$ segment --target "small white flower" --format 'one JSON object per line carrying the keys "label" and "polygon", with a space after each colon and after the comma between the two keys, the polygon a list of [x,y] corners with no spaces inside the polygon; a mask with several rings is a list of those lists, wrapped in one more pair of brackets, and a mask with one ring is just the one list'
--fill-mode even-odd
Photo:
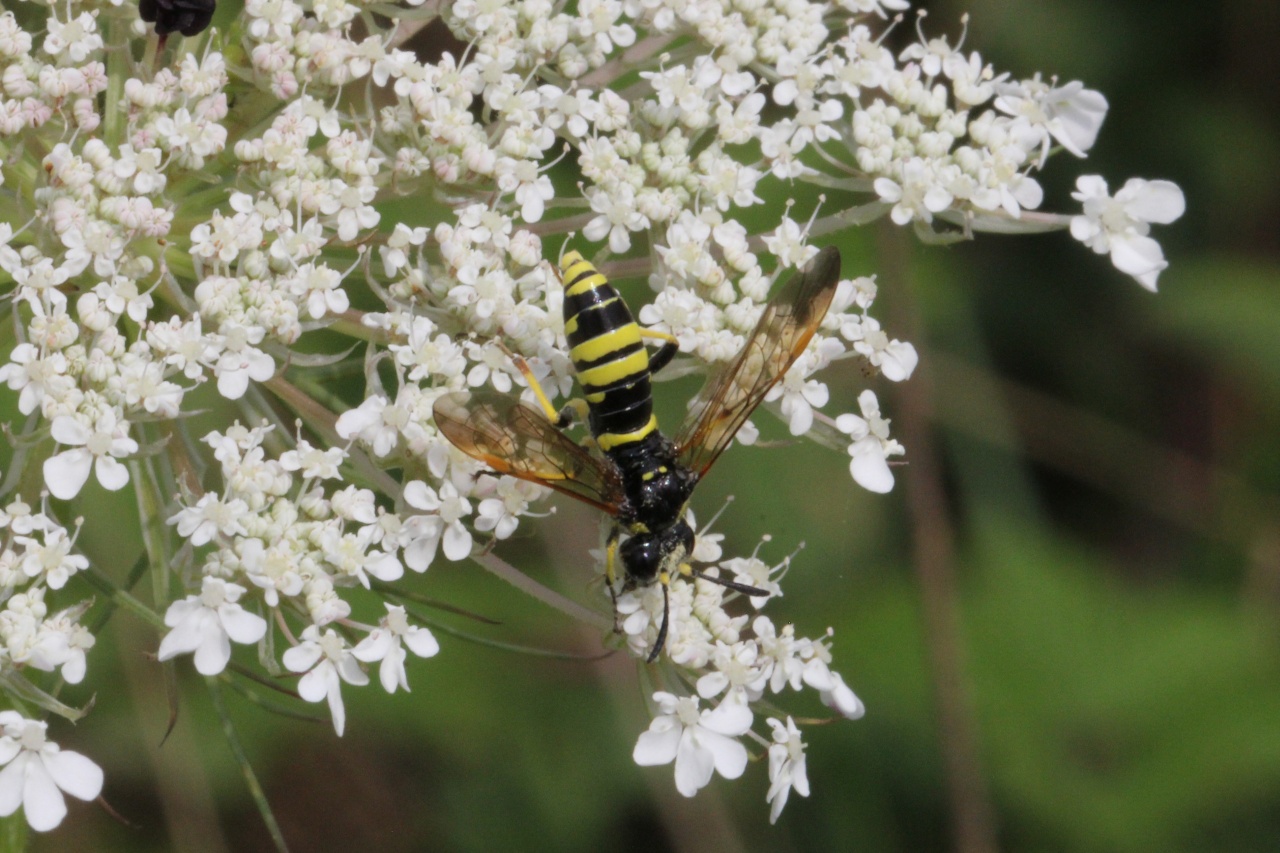
{"label": "small white flower", "polygon": [[263,618],[245,610],[237,602],[246,588],[212,577],[205,577],[201,594],[173,602],[165,614],[165,624],[172,629],[162,640],[157,657],[163,662],[180,654],[194,652],[196,670],[204,675],[215,675],[223,671],[231,656],[230,641],[245,644],[257,643],[266,634],[267,624]]}
{"label": "small white flower", "polygon": [[791,435],[800,436],[808,432],[813,422],[813,409],[823,407],[829,400],[829,390],[825,384],[816,380],[804,378],[804,369],[794,367],[785,374],[784,380],[769,391],[766,401],[781,398],[781,413],[787,419]]}
{"label": "small white flower", "polygon": [[885,378],[894,382],[904,381],[910,377],[918,363],[918,354],[912,344],[895,339],[891,340],[881,329],[879,323],[873,317],[863,316],[861,320],[859,331],[861,337],[852,344],[855,351],[867,358],[868,362],[879,369]]}
{"label": "small white flower", "polygon": [[298,684],[299,695],[308,702],[317,702],[327,699],[336,732],[341,737],[345,726],[345,710],[340,691],[342,681],[358,686],[366,685],[369,679],[344,641],[334,630],[328,628],[322,636],[317,625],[310,625],[302,632],[300,644],[287,650],[282,657],[283,663],[290,671],[304,673]]}
{"label": "small white flower", "polygon": [[14,711],[2,711],[0,717],[4,734],[0,738],[0,764],[6,765],[0,772],[0,816],[11,816],[21,805],[28,823],[34,829],[41,832],[53,829],[61,823],[67,812],[63,792],[89,802],[101,793],[104,777],[100,767],[80,753],[61,749],[58,745],[46,739],[47,723],[26,719]]}
{"label": "small white flower", "polygon": [[27,548],[22,560],[22,570],[27,577],[35,579],[42,577],[51,589],[61,589],[73,575],[89,566],[89,560],[82,555],[72,553],[74,539],[68,535],[65,529],[59,527],[46,532],[43,543],[34,538],[19,536],[14,540]]}
{"label": "small white flower", "polygon": [[403,566],[395,554],[368,548],[376,528],[366,527],[355,533],[338,534],[331,530],[319,536],[318,545],[323,553],[325,562],[339,574],[354,577],[366,588],[370,587],[369,575],[386,582],[397,580],[403,575]]}
{"label": "small white flower", "polygon": [[691,797],[708,784],[715,772],[728,779],[737,779],[745,769],[748,757],[746,748],[736,740],[750,729],[753,717],[749,707],[736,701],[726,700],[714,709],[699,711],[697,697],[681,697],[659,691],[653,697],[660,710],[647,731],[641,734],[633,751],[633,758],[639,766],[655,766],[675,762],[675,779],[677,790],[686,797]]}
{"label": "small white flower", "polygon": [[413,570],[421,572],[429,566],[442,539],[444,555],[450,560],[459,561],[470,555],[473,540],[470,532],[460,520],[471,513],[471,503],[460,496],[451,481],[443,483],[438,493],[421,481],[412,481],[404,488],[404,499],[410,506],[430,514],[411,516],[405,523],[405,563]]}
{"label": "small white flower", "polygon": [[276,366],[273,357],[255,346],[265,338],[265,329],[259,326],[241,326],[237,325],[223,330],[226,345],[214,366],[219,394],[230,400],[237,400],[247,392],[249,381],[265,382],[274,375]]}
{"label": "small white flower", "polygon": [[755,609],[760,609],[774,597],[780,597],[784,594],[778,581],[773,579],[774,574],[786,568],[790,558],[775,566],[771,566],[754,555],[747,558],[735,558],[724,560],[721,564],[724,570],[732,576],[735,582],[753,586],[768,593],[766,596],[748,596],[747,599]]}
{"label": "small white flower", "polygon": [[404,607],[386,604],[387,614],[376,628],[352,650],[353,656],[366,663],[381,661],[379,672],[380,683],[388,693],[396,692],[397,687],[409,690],[404,664],[407,656],[405,648],[422,658],[434,657],[439,651],[440,647],[434,636],[426,627],[409,625]]}
{"label": "small white flower", "polygon": [[1085,89],[1083,83],[1077,80],[1055,88],[1037,77],[1030,80],[995,84],[997,95],[994,104],[997,109],[1030,124],[1035,136],[1040,136],[1041,164],[1047,155],[1050,135],[1076,157],[1082,157],[1094,143],[1108,109],[1106,98],[1097,91]]}
{"label": "small white flower", "polygon": [[935,168],[922,158],[915,157],[900,165],[898,181],[885,177],[877,178],[873,184],[874,190],[883,202],[893,205],[890,215],[893,222],[899,225],[904,225],[914,220],[919,220],[925,223],[931,222],[934,214],[947,209],[953,201],[953,196]]}
{"label": "small white flower", "polygon": [[1109,253],[1113,266],[1133,277],[1146,289],[1155,292],[1159,273],[1168,265],[1158,242],[1148,236],[1150,223],[1167,224],[1179,218],[1185,211],[1185,198],[1180,188],[1170,181],[1131,179],[1113,197],[1109,195],[1106,181],[1098,175],[1087,175],[1077,178],[1077,191],[1071,195],[1083,204],[1083,214],[1072,217],[1070,225],[1071,235],[1100,254]]}
{"label": "small white flower", "polygon": [[809,786],[806,772],[805,747],[792,718],[788,716],[785,724],[771,717],[767,721],[772,728],[773,743],[768,749],[770,786],[766,798],[770,805],[770,823],[775,823],[786,804],[790,792],[793,788],[800,796],[807,797],[809,793]]}
{"label": "small white flower", "polygon": [[208,543],[218,534],[225,536],[245,536],[248,532],[239,521],[250,511],[247,503],[239,497],[224,501],[219,495],[210,492],[202,495],[196,505],[185,507],[166,521],[170,524],[175,524],[179,535],[189,539],[192,545],[198,547]]}
{"label": "small white flower", "polygon": [[836,418],[836,428],[854,438],[847,450],[851,457],[850,471],[855,482],[872,492],[886,493],[892,489],[894,481],[892,473],[887,463],[887,456],[903,454],[905,450],[899,443],[888,436],[888,421],[881,418],[877,400],[874,392],[868,389],[859,394],[859,403],[863,417],[845,413]]}
{"label": "small white flower", "polygon": [[848,719],[859,719],[865,715],[865,707],[857,695],[844,683],[843,678],[837,673],[832,670],[829,674],[829,685],[824,689],[820,689],[819,696],[822,702],[838,712]]}
{"label": "small white flower", "polygon": [[66,358],[61,352],[55,352],[42,356],[39,349],[29,343],[21,343],[14,347],[9,354],[10,363],[0,367],[0,381],[7,382],[9,389],[20,391],[18,407],[21,414],[30,414],[49,396],[60,397],[74,382],[67,374],[68,365]]}
{"label": "small white flower", "polygon": [[587,196],[592,208],[598,214],[583,227],[583,236],[596,243],[607,238],[610,250],[615,253],[625,253],[631,246],[630,232],[643,230],[649,227],[649,219],[637,209],[636,191],[628,184],[620,184],[612,194],[596,187],[587,188]]}
{"label": "small white flower", "polygon": [[47,459],[43,466],[44,479],[49,491],[59,499],[68,500],[78,496],[92,469],[102,487],[113,492],[122,488],[129,482],[129,471],[118,459],[129,456],[138,451],[138,443],[128,436],[128,423],[120,420],[109,410],[98,418],[92,429],[80,418],[69,415],[60,415],[54,418],[50,431],[56,441],[71,448]]}
{"label": "small white flower", "polygon": [[342,447],[323,448],[317,447],[300,438],[296,449],[284,452],[279,458],[280,466],[287,471],[301,471],[306,479],[340,479],[339,466],[346,458],[346,452]]}
{"label": "small white flower", "polygon": [[496,496],[482,500],[479,505],[475,525],[477,530],[483,532],[492,530],[496,539],[502,540],[510,537],[518,527],[519,517],[527,513],[530,501],[542,496],[546,490],[536,484],[510,477],[499,478],[496,488]]}
{"label": "small white flower", "polygon": [[60,670],[60,674],[68,683],[77,684],[82,681],[87,670],[87,653],[96,643],[96,639],[90,631],[76,621],[88,606],[82,605],[59,613],[44,622],[40,627],[36,643],[28,660],[28,664],[44,671]]}

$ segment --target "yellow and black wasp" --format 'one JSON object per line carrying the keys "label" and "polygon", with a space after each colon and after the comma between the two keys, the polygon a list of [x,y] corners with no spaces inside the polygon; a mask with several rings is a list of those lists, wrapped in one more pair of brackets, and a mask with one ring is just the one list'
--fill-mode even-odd
{"label": "yellow and black wasp", "polygon": [[[498,472],[545,485],[596,506],[615,519],[606,547],[606,575],[611,593],[616,595],[616,563],[620,559],[625,577],[623,590],[662,583],[665,613],[649,661],[656,659],[666,640],[669,614],[668,584],[675,574],[698,576],[749,595],[767,595],[761,589],[699,574],[689,565],[695,537],[684,516],[691,493],[745,421],[805,349],[829,308],[839,280],[840,256],[835,247],[824,248],[770,300],[741,351],[707,380],[673,442],[659,431],[652,405],[650,375],[669,363],[679,348],[674,337],[638,326],[620,294],[595,267],[574,250],[565,254],[559,267],[564,293],[565,333],[585,403],[572,403],[557,413],[522,358],[512,356],[541,404],[542,412],[510,394],[489,390],[450,393],[436,400],[433,416],[442,434],[458,448]],[[585,410],[595,450],[576,443],[563,432]],[[644,338],[664,341],[650,356]]]}

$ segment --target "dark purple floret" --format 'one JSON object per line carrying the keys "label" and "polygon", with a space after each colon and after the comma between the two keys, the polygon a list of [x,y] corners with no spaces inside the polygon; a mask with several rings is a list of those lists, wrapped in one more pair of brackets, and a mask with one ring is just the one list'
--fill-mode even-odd
{"label": "dark purple floret", "polygon": [[146,22],[155,24],[156,33],[163,38],[173,32],[179,32],[185,36],[194,36],[208,27],[216,7],[216,0],[139,0],[139,11],[141,19]]}

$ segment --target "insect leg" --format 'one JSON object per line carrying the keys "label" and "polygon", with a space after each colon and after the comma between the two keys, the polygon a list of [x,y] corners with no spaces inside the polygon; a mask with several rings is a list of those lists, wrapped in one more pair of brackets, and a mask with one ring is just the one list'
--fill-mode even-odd
{"label": "insect leg", "polygon": [[667,365],[679,350],[677,338],[671,334],[641,327],[640,331],[641,337],[663,341],[662,346],[649,357],[649,373],[655,373]]}
{"label": "insect leg", "polygon": [[665,571],[659,574],[659,582],[661,583],[664,603],[662,620],[656,642],[645,663],[654,663],[664,646],[667,637],[669,625],[669,591],[670,577]]}
{"label": "insect leg", "polygon": [[548,419],[560,429],[565,429],[574,423],[586,420],[588,409],[586,402],[580,399],[573,399],[561,409],[557,411],[550,401],[547,395],[525,359],[499,342],[499,345],[507,355],[517,369],[522,374]]}
{"label": "insect leg", "polygon": [[606,581],[610,594],[613,606],[614,626],[615,633],[619,632],[616,580],[617,575],[616,568],[620,534],[618,526],[614,525],[609,533],[606,545]]}

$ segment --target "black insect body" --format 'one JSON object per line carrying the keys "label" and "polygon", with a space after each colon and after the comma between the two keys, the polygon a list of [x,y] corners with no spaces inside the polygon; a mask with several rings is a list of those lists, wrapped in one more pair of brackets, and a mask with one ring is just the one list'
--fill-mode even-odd
{"label": "black insect body", "polygon": [[187,37],[197,35],[208,27],[216,8],[216,0],[139,0],[139,15],[144,22],[154,23],[157,35],[163,39],[173,32],[178,32]]}
{"label": "black insect body", "polygon": [[[576,251],[561,259],[566,339],[585,400],[556,411],[522,359],[512,356],[541,403],[541,411],[508,394],[485,390],[447,394],[437,400],[433,411],[438,428],[455,446],[497,471],[548,486],[598,507],[616,520],[606,548],[606,573],[611,593],[616,594],[617,562],[621,561],[625,589],[662,583],[665,603],[670,579],[678,574],[697,576],[752,596],[768,594],[757,588],[697,573],[690,565],[695,537],[684,516],[693,489],[772,387],[803,352],[827,312],[839,280],[840,258],[837,249],[825,248],[770,300],[740,353],[708,379],[674,441],[660,433],[652,408],[650,375],[668,363],[678,350],[674,337],[639,327],[613,285]],[[597,453],[569,439],[562,430],[585,413]],[[655,660],[666,640],[669,613],[668,603],[650,659]],[[644,346],[644,337],[664,341],[652,356]]]}

